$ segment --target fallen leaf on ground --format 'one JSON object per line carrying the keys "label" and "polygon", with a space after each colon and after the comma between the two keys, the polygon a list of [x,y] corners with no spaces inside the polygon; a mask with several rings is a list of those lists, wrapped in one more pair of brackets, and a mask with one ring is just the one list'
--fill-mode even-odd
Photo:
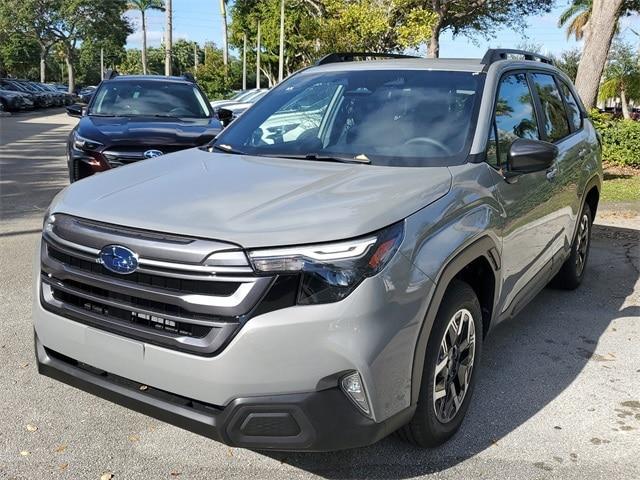
{"label": "fallen leaf on ground", "polygon": [[170,475],[174,477],[176,477],[180,475],[182,473],[177,471],[173,471],[169,473],[171,474]]}
{"label": "fallen leaf on ground", "polygon": [[27,423],[26,428],[29,432],[34,432],[38,430],[38,427],[32,424],[28,424]]}
{"label": "fallen leaf on ground", "polygon": [[65,470],[69,465],[68,463],[64,463],[59,465],[60,470]]}
{"label": "fallen leaf on ground", "polygon": [[60,446],[56,447],[54,451],[58,453],[61,453],[65,451],[67,447],[67,446],[63,444],[64,445],[58,445]]}
{"label": "fallen leaf on ground", "polygon": [[135,435],[131,435],[128,437],[129,441],[134,442],[136,442],[140,440],[140,437],[141,436],[133,434]]}
{"label": "fallen leaf on ground", "polygon": [[25,450],[24,450],[20,452],[21,457],[22,456],[26,456],[30,455],[30,452]]}

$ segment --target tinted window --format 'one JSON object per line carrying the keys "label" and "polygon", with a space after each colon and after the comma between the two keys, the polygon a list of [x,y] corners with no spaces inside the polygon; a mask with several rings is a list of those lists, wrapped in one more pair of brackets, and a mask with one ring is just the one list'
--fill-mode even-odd
{"label": "tinted window", "polygon": [[552,75],[538,74],[533,75],[535,87],[541,103],[544,115],[545,132],[548,140],[554,142],[563,138],[570,133],[569,126],[562,98]]}
{"label": "tinted window", "polygon": [[[508,151],[513,141],[518,138],[539,139],[539,135],[536,117],[531,92],[524,74],[512,74],[503,78],[500,83],[496,103],[495,118],[497,130],[498,142],[497,149],[495,143],[495,137],[493,133],[489,141],[488,158],[489,163],[494,163],[499,166],[506,165]],[[493,151],[497,151],[497,159],[489,158]]]}
{"label": "tinted window", "polygon": [[328,156],[352,159],[367,157],[373,164],[400,166],[421,166],[460,163],[466,159],[471,128],[475,124],[473,115],[482,77],[466,72],[453,72],[385,69],[376,71],[367,70],[312,72],[295,75],[271,92],[261,101],[232,123],[218,138],[217,143],[228,145],[247,154],[303,158],[307,155]]}
{"label": "tinted window", "polygon": [[209,116],[209,111],[206,100],[195,86],[187,83],[167,82],[152,80],[117,80],[102,84],[90,109],[89,115],[153,116],[189,118],[204,118]]}
{"label": "tinted window", "polygon": [[582,127],[582,119],[580,111],[578,104],[569,87],[562,81],[559,81],[562,93],[564,97],[567,108],[567,111],[570,123],[576,131]]}

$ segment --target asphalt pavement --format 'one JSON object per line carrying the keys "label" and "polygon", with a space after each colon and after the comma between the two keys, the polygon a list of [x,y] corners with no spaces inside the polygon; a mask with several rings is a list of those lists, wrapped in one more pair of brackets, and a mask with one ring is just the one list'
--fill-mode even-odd
{"label": "asphalt pavement", "polygon": [[576,291],[567,292],[545,289],[517,318],[499,325],[486,341],[473,402],[459,434],[442,448],[420,451],[392,437],[366,448],[327,454],[269,454],[228,447],[139,414],[38,375],[34,363],[31,318],[31,293],[33,252],[46,208],[54,194],[68,184],[64,148],[65,137],[76,121],[57,111],[0,117],[0,399],[0,479],[62,478],[67,479],[193,479],[368,478],[401,479],[640,479],[640,216],[604,207],[598,217],[585,283]]}

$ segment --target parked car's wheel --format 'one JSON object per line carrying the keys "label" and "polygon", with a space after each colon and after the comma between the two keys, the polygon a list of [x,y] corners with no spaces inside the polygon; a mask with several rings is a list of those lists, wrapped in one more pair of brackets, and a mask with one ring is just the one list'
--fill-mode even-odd
{"label": "parked car's wheel", "polygon": [[405,440],[420,447],[435,447],[445,442],[459,429],[468,408],[471,398],[481,351],[482,335],[482,317],[479,301],[473,289],[466,283],[454,280],[449,287],[439,308],[428,342],[423,373],[417,407],[413,419],[405,426],[398,431],[398,435]]}
{"label": "parked car's wheel", "polygon": [[589,206],[585,204],[579,219],[576,233],[573,242],[570,255],[564,263],[558,273],[553,279],[551,283],[552,287],[569,290],[573,290],[579,286],[584,278],[590,247],[590,242],[593,220],[591,211]]}

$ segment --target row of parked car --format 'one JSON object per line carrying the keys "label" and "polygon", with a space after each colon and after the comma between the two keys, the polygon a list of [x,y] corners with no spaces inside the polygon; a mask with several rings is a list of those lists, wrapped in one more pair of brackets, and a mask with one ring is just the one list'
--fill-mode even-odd
{"label": "row of parked car", "polygon": [[37,108],[59,107],[69,105],[77,101],[77,97],[67,92],[67,86],[60,84],[51,84],[11,78],[2,78],[0,81],[0,106],[2,110],[12,112]]}

